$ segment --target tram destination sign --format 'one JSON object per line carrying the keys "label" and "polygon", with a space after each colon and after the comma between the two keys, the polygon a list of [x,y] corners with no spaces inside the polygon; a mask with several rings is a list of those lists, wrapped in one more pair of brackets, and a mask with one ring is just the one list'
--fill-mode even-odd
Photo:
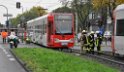
{"label": "tram destination sign", "polygon": [[71,20],[72,18],[72,16],[70,15],[57,15],[56,14],[55,19],[62,19]]}

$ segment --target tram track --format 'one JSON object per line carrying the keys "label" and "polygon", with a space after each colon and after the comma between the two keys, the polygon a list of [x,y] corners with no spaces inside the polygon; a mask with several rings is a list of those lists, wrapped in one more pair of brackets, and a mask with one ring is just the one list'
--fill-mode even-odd
{"label": "tram track", "polygon": [[92,60],[93,58],[93,60],[97,60],[99,62],[103,64],[105,64],[112,67],[116,68],[120,70],[120,72],[124,72],[124,59],[120,60],[120,59],[111,55],[108,55],[103,53],[99,55],[95,53],[94,55],[92,54],[87,54],[89,53],[84,54],[80,54],[80,50],[73,49],[72,52],[72,54],[76,55],[80,55],[78,56],[83,57],[81,56],[85,57],[84,56]]}

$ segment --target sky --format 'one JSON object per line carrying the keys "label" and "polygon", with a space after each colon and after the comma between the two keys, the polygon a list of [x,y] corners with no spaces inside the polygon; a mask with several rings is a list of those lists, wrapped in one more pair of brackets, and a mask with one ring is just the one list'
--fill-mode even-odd
{"label": "sky", "polygon": [[[10,17],[8,18],[12,18],[17,16],[17,14],[21,14],[22,12],[22,8],[21,9],[17,9],[16,6],[16,2],[20,2],[21,4],[21,5],[23,8],[23,12],[24,12],[31,9],[33,6],[40,6],[46,9],[49,9],[46,11],[50,12],[55,9],[62,6],[59,0],[0,0],[0,5],[3,5],[7,7],[8,9],[8,13],[13,15],[11,16],[13,17]],[[7,12],[5,8],[1,6],[0,7],[0,23],[5,24],[5,22],[7,19],[7,17],[5,17],[2,15],[7,13]]]}

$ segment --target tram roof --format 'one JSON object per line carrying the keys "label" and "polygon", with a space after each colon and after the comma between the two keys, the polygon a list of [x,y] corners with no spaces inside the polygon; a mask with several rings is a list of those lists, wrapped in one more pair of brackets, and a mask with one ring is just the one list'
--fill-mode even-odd
{"label": "tram roof", "polygon": [[118,5],[115,10],[116,11],[120,10],[124,10],[124,4],[120,4],[122,5]]}
{"label": "tram roof", "polygon": [[[49,15],[54,14],[64,14],[62,13],[48,13],[48,14],[35,18],[31,20],[27,21],[27,23],[30,23],[41,19],[45,18]],[[71,13],[64,13],[67,14],[73,14]]]}
{"label": "tram roof", "polygon": [[28,23],[39,20],[44,18],[48,16],[50,14],[46,14],[46,15],[41,16],[28,21],[26,22]]}

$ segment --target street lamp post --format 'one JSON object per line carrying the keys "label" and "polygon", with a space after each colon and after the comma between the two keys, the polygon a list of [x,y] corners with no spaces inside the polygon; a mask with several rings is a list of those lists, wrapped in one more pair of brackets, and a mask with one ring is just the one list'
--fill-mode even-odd
{"label": "street lamp post", "polygon": [[23,42],[23,31],[25,33],[26,30],[24,30],[24,21],[25,19],[23,13],[23,5],[22,7],[20,2],[16,2],[16,8],[18,9],[22,8],[22,13],[20,21],[21,19],[20,24],[21,22],[20,27],[20,29],[22,33],[21,39],[22,37],[21,41],[22,39],[22,44]]}
{"label": "street lamp post", "polygon": [[[9,24],[8,19],[8,8],[6,6],[2,5],[0,5],[1,6],[5,8],[7,12],[7,17],[6,15],[7,19],[7,22],[5,23]],[[9,28],[9,27],[8,26],[8,28]]]}
{"label": "street lamp post", "polygon": [[[24,27],[25,22],[25,18],[23,14],[23,10],[24,10],[23,6],[21,6],[22,10],[22,14],[21,18],[22,24],[21,22],[22,34],[22,42],[23,44],[23,39],[27,38],[26,37],[26,29]],[[23,35],[24,35],[24,36],[23,37]]]}

